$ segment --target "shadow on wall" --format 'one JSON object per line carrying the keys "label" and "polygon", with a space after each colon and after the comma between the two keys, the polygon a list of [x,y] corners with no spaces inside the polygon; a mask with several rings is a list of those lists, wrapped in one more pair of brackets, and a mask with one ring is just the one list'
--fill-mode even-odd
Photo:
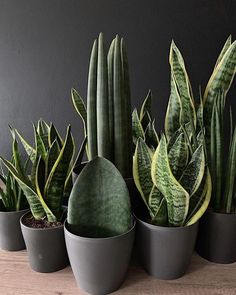
{"label": "shadow on wall", "polygon": [[[217,0],[213,1],[201,0],[181,0],[177,1],[163,0],[155,0],[143,1],[131,0],[127,1],[103,0],[98,1],[88,0],[77,1],[55,0],[48,1],[16,0],[1,0],[0,23],[0,116],[1,131],[0,135],[1,151],[2,155],[9,155],[10,138],[7,126],[9,123],[23,132],[28,139],[32,136],[30,122],[36,121],[41,117],[48,121],[53,120],[61,131],[65,133],[65,127],[68,123],[72,123],[72,130],[78,142],[82,142],[83,130],[81,122],[76,115],[70,99],[70,87],[80,89],[82,97],[86,96],[86,82],[90,52],[93,40],[101,30],[104,33],[108,42],[116,32],[122,35],[126,38],[129,55],[133,105],[140,105],[149,88],[153,89],[154,97],[154,107],[157,129],[162,129],[165,110],[169,94],[169,73],[168,56],[170,43],[173,38],[183,54],[195,94],[198,94],[198,85],[202,84],[204,88],[212,70],[217,56],[228,35],[232,33],[235,39],[236,22],[235,18],[236,10],[235,1]],[[231,100],[235,110],[236,102]],[[236,92],[234,86],[230,93]]]}

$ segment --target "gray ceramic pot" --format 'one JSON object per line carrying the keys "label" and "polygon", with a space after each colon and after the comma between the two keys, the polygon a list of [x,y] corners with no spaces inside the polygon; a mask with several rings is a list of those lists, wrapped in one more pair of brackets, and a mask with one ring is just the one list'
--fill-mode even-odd
{"label": "gray ceramic pot", "polygon": [[130,261],[134,238],[135,232],[135,222],[131,229],[125,234],[109,238],[87,238],[78,236],[73,234],[68,230],[67,223],[65,223],[65,237],[68,254],[73,273],[79,287],[91,294],[97,295],[108,294],[118,289],[124,280]]}
{"label": "gray ceramic pot", "polygon": [[198,223],[185,227],[165,227],[152,225],[137,218],[137,233],[136,242],[139,259],[145,270],[151,275],[160,279],[167,280],[176,279],[184,275],[189,265],[194,248],[198,229]]}
{"label": "gray ceramic pot", "polygon": [[20,224],[20,219],[25,213],[29,211],[28,209],[24,210],[23,210],[11,212],[4,212],[0,211],[0,248],[4,250],[11,251],[17,251],[25,249],[25,243],[23,238],[21,229]]}
{"label": "gray ceramic pot", "polygon": [[217,263],[223,263],[223,264],[236,262],[236,214],[229,214],[217,213],[209,211],[205,213],[200,222],[199,231],[196,248],[197,252],[204,258],[210,261]]}
{"label": "gray ceramic pot", "polygon": [[22,221],[25,215],[21,217],[21,227],[27,250],[29,262],[32,269],[38,272],[46,273],[50,272],[54,272],[59,270],[65,268],[69,263],[65,242],[63,225],[59,226],[59,227],[39,229],[37,228],[32,228],[24,225]]}

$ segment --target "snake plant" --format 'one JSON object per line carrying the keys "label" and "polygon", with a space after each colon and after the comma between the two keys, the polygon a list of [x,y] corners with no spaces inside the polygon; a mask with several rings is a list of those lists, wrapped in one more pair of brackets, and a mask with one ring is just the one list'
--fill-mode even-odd
{"label": "snake plant", "polygon": [[[3,169],[1,169],[0,178],[3,183],[3,187],[0,187],[0,193],[1,209],[8,212],[13,211],[17,211],[22,210],[27,208],[28,206],[27,200],[24,194],[24,193],[18,183],[9,171],[8,170],[6,174]],[[18,165],[19,158],[18,153],[14,152],[18,149],[17,144],[18,146],[15,135],[10,126],[10,130],[12,134],[12,156],[11,163],[14,165]],[[24,173],[27,173],[27,169],[29,161],[29,157],[22,166]]]}
{"label": "snake plant", "polygon": [[30,177],[22,167],[22,160],[21,160],[17,145],[14,146],[14,152],[17,160],[13,163],[1,157],[2,162],[13,176],[24,193],[28,201],[33,217],[37,220],[48,218],[46,219],[50,222],[59,221],[62,214],[62,201],[64,193],[70,183],[72,170],[74,165],[73,159],[74,153],[74,141],[71,132],[71,127],[68,126],[65,140],[63,140],[52,123],[49,125],[41,119],[36,126],[33,126],[34,130],[34,135],[35,145],[31,146],[22,136],[17,130],[13,129],[14,138],[17,134],[21,141],[32,163],[31,172]]}
{"label": "snake plant", "polygon": [[124,177],[129,177],[132,172],[132,142],[131,119],[131,109],[130,94],[128,60],[123,38],[117,36],[111,43],[108,53],[106,52],[102,32],[98,39],[94,41],[91,54],[89,67],[87,95],[87,109],[82,98],[75,89],[71,89],[72,100],[74,107],[82,119],[84,126],[84,132],[88,139],[87,150],[88,159],[91,160],[98,156],[104,157],[112,161]]}
{"label": "snake plant", "polygon": [[135,108],[132,114],[132,131],[133,141],[134,145],[136,145],[138,138],[142,138],[147,144],[150,148],[155,150],[158,144],[159,140],[155,127],[155,119],[153,119],[152,112],[152,93],[150,89],[148,93],[144,100],[139,113],[138,112]]}
{"label": "snake plant", "polygon": [[[236,159],[236,132],[233,128],[232,112],[230,113],[231,121],[231,125],[230,140],[228,158],[226,161],[223,159],[227,146],[225,143],[224,130],[224,111],[227,95],[234,78],[236,70],[236,41],[232,42],[231,35],[226,41],[217,60],[212,74],[207,84],[203,97],[203,120],[206,130],[206,142],[208,158],[210,165],[213,182],[213,191],[212,206],[215,211],[229,213],[236,212],[235,199]],[[226,174],[222,172],[226,170]]]}
{"label": "snake plant", "polygon": [[122,176],[115,166],[108,160],[100,157],[96,157],[87,164],[78,177],[75,183],[70,196],[68,206],[68,226],[73,233],[78,235],[92,238],[101,238],[114,236],[122,234],[126,232],[130,229],[132,220],[130,202],[128,190]]}
{"label": "snake plant", "polygon": [[185,66],[184,60],[177,46],[172,42],[170,49],[171,83],[171,92],[166,113],[165,126],[165,134],[162,135],[157,147],[150,146],[143,131],[142,115],[138,116],[137,110],[133,114],[133,136],[135,137],[136,145],[133,166],[133,172],[135,183],[150,214],[150,221],[154,224],[172,226],[182,226],[194,224],[203,214],[209,205],[212,188],[211,178],[206,158],[205,129],[203,123],[203,105],[202,103],[197,111],[196,109],[191,86]]}

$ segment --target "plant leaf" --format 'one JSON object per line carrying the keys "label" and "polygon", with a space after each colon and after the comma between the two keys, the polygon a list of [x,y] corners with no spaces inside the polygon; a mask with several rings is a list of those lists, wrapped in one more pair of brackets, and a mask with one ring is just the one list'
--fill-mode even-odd
{"label": "plant leaf", "polygon": [[145,113],[148,113],[150,116],[151,119],[152,109],[151,110],[152,101],[152,94],[151,90],[149,90],[146,97],[143,102],[142,107],[141,105],[140,116],[140,121],[142,121],[145,115]]}
{"label": "plant leaf", "polygon": [[179,226],[183,225],[185,220],[187,216],[189,203],[189,195],[185,189],[180,185],[173,175],[171,171],[168,158],[167,149],[166,139],[163,134],[153,158],[152,165],[152,179],[155,185],[165,198],[167,203],[168,217],[169,224],[172,226]]}
{"label": "plant leaf", "polygon": [[32,147],[23,137],[18,131],[19,130],[14,129],[15,132],[19,138],[27,154],[30,158],[31,162],[34,162],[36,158],[36,152],[35,148]]}
{"label": "plant leaf", "polygon": [[84,133],[86,137],[87,131],[87,112],[85,104],[82,98],[78,92],[73,88],[71,90],[71,96],[73,105],[77,113],[78,113],[82,120],[84,128]]}
{"label": "plant leaf", "polygon": [[136,145],[138,138],[142,138],[144,141],[145,137],[145,136],[143,128],[139,119],[137,109],[135,109],[132,114],[132,127],[133,141],[135,145]]}

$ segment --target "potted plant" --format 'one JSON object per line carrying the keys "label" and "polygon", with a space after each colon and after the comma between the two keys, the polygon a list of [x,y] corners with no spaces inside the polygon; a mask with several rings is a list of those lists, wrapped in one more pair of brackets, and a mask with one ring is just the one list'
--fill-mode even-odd
{"label": "potted plant", "polygon": [[[134,186],[132,175],[132,132],[130,91],[128,62],[127,55],[123,38],[117,36],[111,43],[108,53],[106,52],[103,35],[101,32],[98,39],[94,41],[91,54],[89,67],[87,95],[87,107],[78,92],[74,89],[71,90],[72,102],[77,112],[82,119],[84,126],[84,132],[87,137],[87,155],[89,161],[98,156],[107,158],[114,163],[125,179],[131,191]],[[77,175],[81,171],[81,167],[76,167]]]}
{"label": "potted plant", "polygon": [[[156,150],[145,142],[146,136],[138,138],[133,163],[133,173],[135,182],[147,211],[136,211],[137,225],[137,238],[138,254],[145,269],[152,275],[161,279],[175,279],[183,275],[188,267],[195,244],[198,227],[198,221],[207,208],[211,197],[211,179],[205,158],[204,128],[197,135],[196,131],[197,121],[200,121],[201,115],[197,118],[189,80],[182,57],[176,45],[172,43],[170,51],[171,77],[171,93],[166,116],[166,134],[162,134],[161,138]],[[136,114],[137,129],[143,127],[139,118]]]}
{"label": "potted plant", "polygon": [[[28,201],[30,207],[30,211],[21,217],[21,227],[27,250],[30,264],[35,271],[42,272],[52,272],[64,268],[68,263],[68,258],[64,238],[63,223],[65,219],[65,208],[63,208],[62,203],[64,192],[67,188],[67,184],[70,180],[71,174],[73,168],[74,142],[71,132],[71,126],[68,127],[65,140],[61,139],[53,124],[49,125],[40,119],[37,129],[34,125],[35,148],[29,145],[18,132],[17,132],[31,159],[32,163],[31,175],[29,176],[21,169],[21,165],[17,165],[1,158],[2,162],[13,176],[24,193]],[[44,130],[40,129],[43,125]]]}
{"label": "potted plant", "polygon": [[[25,249],[25,245],[20,226],[20,220],[21,216],[25,214],[29,209],[28,203],[22,190],[16,181],[13,177],[9,172],[5,174],[2,168],[0,177],[2,184],[0,188],[0,248],[4,250],[11,251],[17,251]],[[15,165],[19,165],[17,150],[17,142],[15,137],[15,133],[10,129],[13,137],[12,148],[12,158],[11,162]],[[21,168],[26,174],[28,162],[27,160]]]}
{"label": "potted plant", "polygon": [[[235,183],[236,177],[236,129],[233,125],[233,118],[231,110],[230,113],[231,122],[230,136],[224,136],[224,127],[225,123],[224,116],[226,97],[228,91],[234,78],[236,66],[236,41],[232,43],[229,36],[221,52],[211,77],[207,85],[203,98],[203,105],[204,123],[206,127],[206,139],[209,165],[212,177],[213,189],[213,194],[211,203],[209,209],[201,220],[199,233],[197,243],[197,250],[200,255],[208,260],[218,263],[231,263],[236,262],[236,233],[235,235],[236,221]],[[229,144],[227,144],[226,138],[230,138]]]}
{"label": "potted plant", "polygon": [[67,249],[72,270],[79,286],[86,291],[92,294],[106,294],[115,291],[122,283],[125,277],[128,267],[133,245],[135,226],[135,222],[132,217],[130,204],[129,193],[125,182],[122,176],[115,166],[108,159],[97,157],[87,164],[78,177],[74,185],[69,199],[68,210],[68,218],[65,224],[65,236]]}

